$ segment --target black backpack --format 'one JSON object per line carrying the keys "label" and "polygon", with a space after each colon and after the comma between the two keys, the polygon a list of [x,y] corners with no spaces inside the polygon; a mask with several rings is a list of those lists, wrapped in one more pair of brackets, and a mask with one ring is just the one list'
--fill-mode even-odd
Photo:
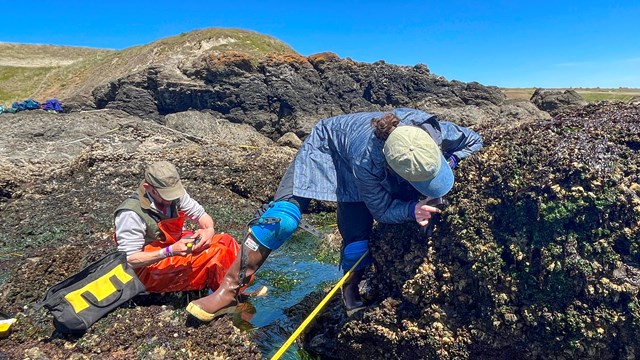
{"label": "black backpack", "polygon": [[75,274],[48,289],[43,300],[36,307],[44,307],[50,311],[54,318],[54,325],[58,331],[65,333],[83,333],[98,320],[106,314],[145,290],[144,286],[126,260],[126,252],[117,251],[107,255]]}

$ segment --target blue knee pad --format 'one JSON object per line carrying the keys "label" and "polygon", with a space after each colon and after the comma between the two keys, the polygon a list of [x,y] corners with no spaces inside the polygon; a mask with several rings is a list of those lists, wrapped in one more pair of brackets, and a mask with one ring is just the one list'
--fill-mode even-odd
{"label": "blue knee pad", "polygon": [[[362,240],[360,241],[356,241],[349,244],[344,247],[341,262],[342,270],[347,271],[351,269],[351,268],[369,248],[368,244],[368,240]],[[359,270],[363,269],[372,262],[372,257],[370,252],[358,265],[354,270]]]}
{"label": "blue knee pad", "polygon": [[275,250],[280,247],[283,243],[289,239],[298,226],[301,219],[301,213],[298,207],[293,203],[286,201],[277,201],[269,205],[269,207],[257,221],[257,222],[251,225],[250,230],[258,242],[265,247],[271,250]]}

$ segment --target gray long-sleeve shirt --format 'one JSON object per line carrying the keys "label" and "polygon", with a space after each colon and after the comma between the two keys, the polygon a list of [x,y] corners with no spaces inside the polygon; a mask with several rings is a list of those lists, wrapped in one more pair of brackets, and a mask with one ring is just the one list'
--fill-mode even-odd
{"label": "gray long-sleeve shirt", "polygon": [[[115,217],[115,234],[119,251],[125,251],[128,256],[138,252],[142,251],[145,244],[145,239],[146,225],[140,216],[133,211],[125,210],[117,213]],[[178,210],[184,212],[186,217],[198,223],[200,218],[206,214],[205,209],[194,199],[186,192],[179,200],[180,206]],[[152,208],[157,209],[152,197],[145,194],[150,201]],[[167,212],[170,210],[167,207]]]}

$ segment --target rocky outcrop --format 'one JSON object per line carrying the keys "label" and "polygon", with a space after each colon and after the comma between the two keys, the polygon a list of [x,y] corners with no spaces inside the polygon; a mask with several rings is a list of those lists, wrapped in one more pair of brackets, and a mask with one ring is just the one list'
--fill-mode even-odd
{"label": "rocky outcrop", "polygon": [[640,349],[637,340],[640,330],[638,295],[640,288],[640,185],[638,174],[640,167],[640,108],[636,106],[599,104],[564,114],[550,121],[530,123],[511,129],[481,129],[487,147],[462,163],[456,172],[457,182],[449,197],[450,203],[432,238],[422,238],[416,225],[379,225],[372,239],[375,268],[371,282],[378,299],[376,305],[350,319],[328,314],[307,336],[307,344],[321,353],[323,358],[352,359],[396,358],[459,359],[637,359]]}
{"label": "rocky outcrop", "polygon": [[232,123],[225,119],[208,112],[191,110],[167,115],[164,119],[166,127],[190,137],[194,140],[206,143],[231,144],[238,146],[252,147],[254,148],[274,145],[273,141],[267,137],[259,133],[249,125],[245,124]]}
{"label": "rocky outcrop", "polygon": [[[248,124],[275,141],[287,131],[304,137],[318,120],[340,114],[362,111],[381,111],[399,107],[414,107],[441,114],[455,121],[463,120],[463,125],[492,121],[513,122],[519,120],[518,113],[526,112],[529,118],[548,118],[547,114],[534,109],[526,102],[507,102],[503,93],[499,89],[475,83],[451,82],[432,74],[425,65],[401,66],[387,64],[382,61],[370,64],[339,58],[333,53],[316,54],[307,58],[291,54],[274,54],[259,58],[240,52],[215,52],[172,66],[155,65],[97,88],[93,91],[96,107],[120,109],[135,115],[162,121],[164,115],[191,110],[207,110],[232,122]],[[468,109],[476,109],[472,115]]]}
{"label": "rocky outcrop", "polygon": [[581,96],[574,90],[570,89],[564,91],[543,89],[538,88],[534,92],[530,100],[534,104],[541,110],[554,114],[566,109],[571,110],[587,105],[587,102],[583,100]]}
{"label": "rocky outcrop", "polygon": [[146,164],[161,159],[171,160],[179,167],[185,187],[197,197],[215,219],[217,227],[238,238],[245,232],[245,223],[259,204],[271,197],[295,150],[287,147],[279,147],[247,125],[233,124],[208,114],[195,113],[175,114],[167,120],[173,128],[114,110],[53,114],[38,110],[3,116],[6,126],[0,141],[1,158],[0,177],[1,212],[0,235],[0,310],[16,317],[19,321],[9,339],[0,339],[0,359],[87,357],[159,358],[182,357],[186,358],[261,359],[260,352],[247,333],[235,327],[230,319],[221,319],[213,326],[194,328],[185,323],[186,298],[169,296],[146,305],[119,309],[108,315],[81,337],[66,337],[54,331],[50,315],[44,309],[36,310],[33,305],[42,299],[47,289],[113,249],[113,209],[138,186]]}

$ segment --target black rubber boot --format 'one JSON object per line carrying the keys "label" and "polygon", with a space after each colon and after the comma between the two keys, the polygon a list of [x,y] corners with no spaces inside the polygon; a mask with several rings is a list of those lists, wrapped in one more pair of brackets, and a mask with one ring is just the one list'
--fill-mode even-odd
{"label": "black rubber boot", "polygon": [[343,301],[347,315],[347,316],[351,316],[356,312],[364,308],[365,305],[360,296],[359,291],[359,284],[362,279],[364,273],[364,269],[360,269],[352,272],[350,276],[344,281],[342,288],[342,293]]}

